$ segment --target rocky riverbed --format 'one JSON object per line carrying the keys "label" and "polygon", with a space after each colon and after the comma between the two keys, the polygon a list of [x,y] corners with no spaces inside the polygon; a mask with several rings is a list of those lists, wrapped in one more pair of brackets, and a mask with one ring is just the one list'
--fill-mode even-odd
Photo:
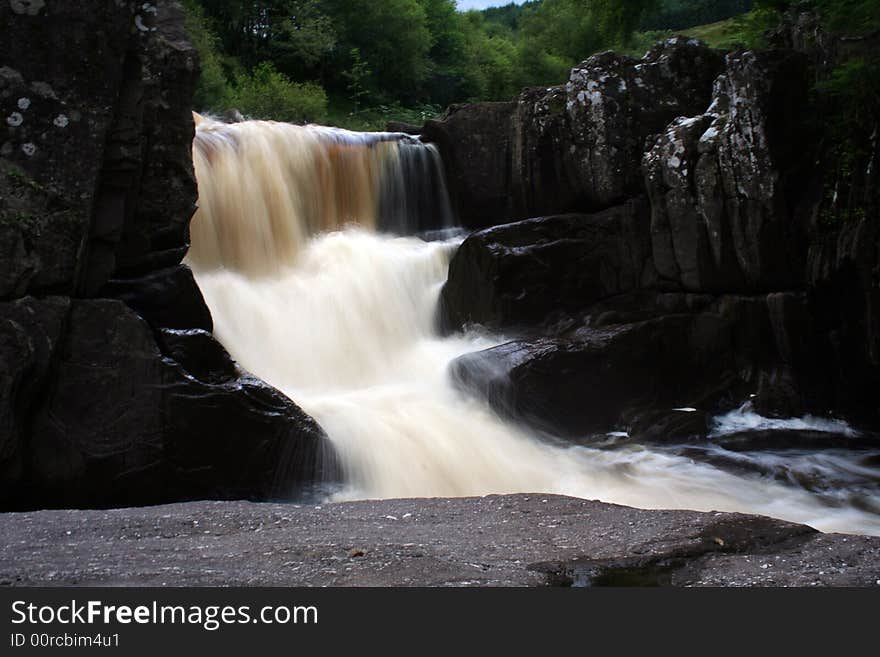
{"label": "rocky riverbed", "polygon": [[450,499],[410,499],[310,505],[202,502],[133,509],[15,513],[0,515],[0,584],[8,586],[596,586],[604,585],[743,586],[880,586],[880,537],[819,533],[808,527],[761,517],[727,513],[643,510],[559,496],[516,495]]}

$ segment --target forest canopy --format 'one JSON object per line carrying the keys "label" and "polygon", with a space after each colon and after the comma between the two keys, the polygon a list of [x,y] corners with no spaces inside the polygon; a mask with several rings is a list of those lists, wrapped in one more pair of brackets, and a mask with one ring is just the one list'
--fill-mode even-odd
{"label": "forest canopy", "polygon": [[[675,31],[705,25],[724,27],[726,43],[755,41],[769,19],[789,3],[779,0],[536,0],[479,11],[459,12],[453,0],[182,0],[187,11],[189,33],[201,54],[203,71],[196,97],[197,110],[218,113],[234,108],[249,116],[299,122],[327,122],[358,129],[380,128],[390,118],[418,123],[456,102],[512,99],[523,87],[556,85],[566,80],[570,68],[594,52],[613,48],[639,55],[657,38]],[[839,22],[855,14],[876,17],[877,0],[814,0]]]}

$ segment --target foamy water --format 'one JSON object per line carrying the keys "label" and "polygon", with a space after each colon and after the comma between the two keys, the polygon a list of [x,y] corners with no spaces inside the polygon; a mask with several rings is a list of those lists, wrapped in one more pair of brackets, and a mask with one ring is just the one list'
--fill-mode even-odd
{"label": "foamy water", "polygon": [[[263,231],[265,216],[285,217],[277,208],[259,210],[262,198],[236,200],[237,217],[225,208],[221,223],[238,222],[234,249],[216,243],[215,199],[205,202],[194,220],[193,253],[188,258],[214,317],[216,336],[243,367],[285,392],[320,422],[339,454],[346,474],[346,486],[334,499],[480,495],[519,492],[564,494],[647,508],[673,508],[751,512],[806,523],[822,530],[880,534],[880,516],[853,505],[766,477],[734,474],[668,451],[635,446],[601,450],[550,443],[495,415],[483,401],[469,398],[454,388],[446,370],[456,357],[500,343],[502,336],[468,335],[439,338],[434,332],[434,314],[455,242],[430,242],[378,234],[365,227],[348,227],[318,236],[305,224],[275,233]],[[209,169],[196,161],[202,195],[234,186],[216,176],[233,175],[243,193],[262,187],[241,178],[262,175],[262,167],[249,171],[215,160]],[[229,254],[246,253],[248,259],[265,257],[268,266],[243,267]],[[276,244],[281,239],[296,239],[296,244]],[[302,221],[294,212],[287,221]],[[297,194],[314,193],[304,187]]]}

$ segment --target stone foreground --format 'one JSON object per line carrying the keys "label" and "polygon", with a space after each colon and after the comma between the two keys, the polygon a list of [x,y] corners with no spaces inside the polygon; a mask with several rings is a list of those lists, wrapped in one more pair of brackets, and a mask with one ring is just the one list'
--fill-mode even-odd
{"label": "stone foreground", "polygon": [[135,509],[46,511],[0,515],[0,586],[501,586],[600,585],[751,586],[880,586],[880,537],[822,534],[802,525],[742,514],[643,510],[565,497],[535,494],[474,498],[367,501],[312,506],[239,502],[201,502]]}

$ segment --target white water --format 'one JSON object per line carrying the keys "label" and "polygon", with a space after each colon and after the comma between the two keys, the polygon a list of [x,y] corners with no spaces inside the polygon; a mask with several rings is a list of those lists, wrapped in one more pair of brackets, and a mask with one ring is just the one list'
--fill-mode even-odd
{"label": "white water", "polygon": [[843,420],[821,418],[809,415],[799,418],[769,418],[762,416],[753,410],[751,402],[747,402],[740,407],[714,419],[714,426],[709,438],[713,437],[745,431],[783,430],[807,430],[826,433],[832,433],[855,437],[858,433]]}
{"label": "white water", "polygon": [[[433,330],[435,307],[456,242],[428,242],[376,234],[376,225],[398,230],[421,230],[425,212],[435,215],[427,227],[443,226],[448,210],[438,153],[392,135],[367,135],[265,122],[230,125],[202,120],[194,144],[194,161],[200,189],[200,208],[192,222],[192,247],[187,257],[213,315],[217,337],[243,367],[285,392],[321,423],[341,457],[347,484],[335,499],[473,495],[520,492],[565,494],[647,508],[678,508],[759,513],[809,524],[822,530],[880,534],[880,516],[856,508],[841,485],[829,495],[758,476],[738,476],[665,450],[634,446],[605,449],[550,444],[495,416],[484,402],[466,397],[452,386],[446,370],[456,357],[497,344],[501,336],[466,335],[440,339]],[[809,457],[797,461],[808,471],[861,478],[870,497],[870,473],[854,468],[845,455],[819,462]],[[722,425],[761,423],[745,412],[722,419]],[[736,456],[776,467],[775,456],[756,454]]]}
{"label": "white water", "polygon": [[214,316],[217,336],[242,366],[286,392],[319,421],[340,453],[349,482],[337,499],[475,495],[517,492],[559,493],[647,508],[674,508],[751,512],[802,522],[823,530],[880,534],[880,517],[855,509],[831,507],[806,491],[757,477],[739,477],[683,457],[636,447],[611,450],[552,446],[497,418],[486,406],[455,391],[446,375],[447,365],[457,356],[494,344],[482,335],[437,339],[432,330],[435,304],[453,244],[376,235],[357,228],[313,238],[296,263],[274,278],[250,278],[228,270],[195,271]]}

